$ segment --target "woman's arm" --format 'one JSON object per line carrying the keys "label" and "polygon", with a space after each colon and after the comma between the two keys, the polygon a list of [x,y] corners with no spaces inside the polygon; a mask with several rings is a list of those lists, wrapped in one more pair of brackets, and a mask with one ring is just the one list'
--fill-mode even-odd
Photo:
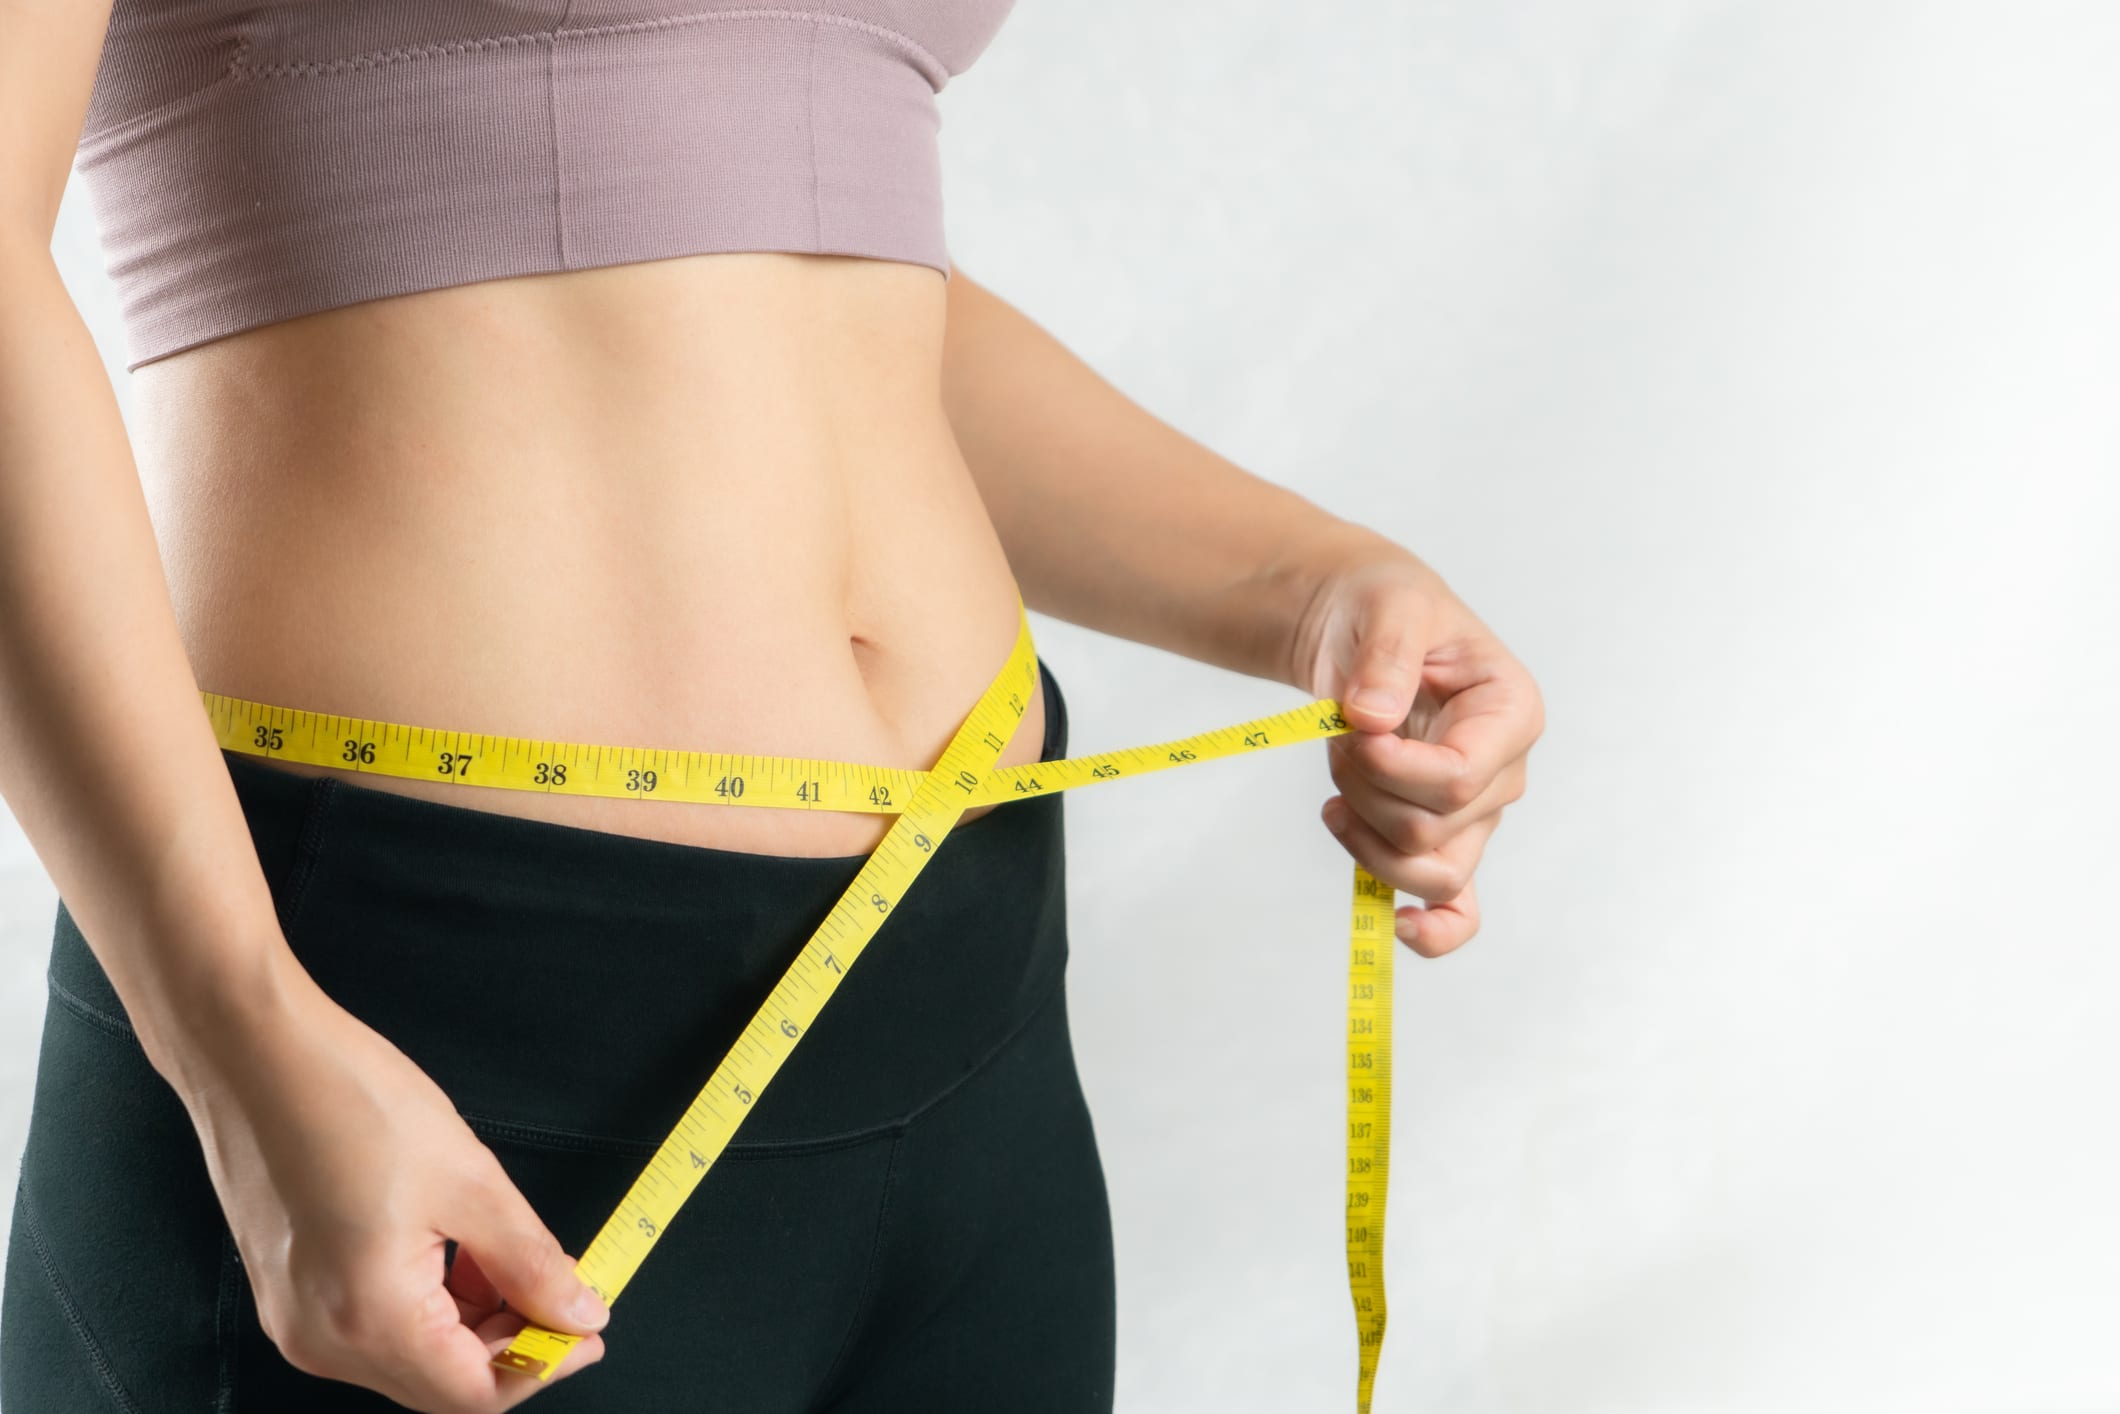
{"label": "woman's arm", "polygon": [[1356,549],[1407,555],[1392,542],[1242,468],[1148,413],[1018,310],[953,266],[948,292],[943,378],[945,410],[1029,606],[1067,621],[1250,675],[1294,683],[1297,628],[1325,573]]}
{"label": "woman's arm", "polygon": [[[0,790],[115,989],[148,1059],[187,1106],[271,1336],[299,1367],[381,1389],[421,1410],[490,1411],[513,1406],[540,1386],[498,1383],[483,1342],[500,1327],[473,1328],[443,1285],[441,1232],[461,1238],[483,1272],[541,1321],[587,1331],[572,1302],[578,1292],[602,1312],[559,1245],[439,1089],[402,1054],[323,995],[292,954],[184,650],[152,525],[112,386],[49,250],[109,16],[109,0],[0,0]],[[598,1358],[596,1339],[562,1373]]]}
{"label": "woman's arm", "polygon": [[1543,700],[1529,673],[1427,564],[1399,545],[1244,470],[1147,413],[1013,307],[953,268],[949,289],[943,377],[945,410],[1029,605],[1064,620],[1340,700],[1353,731],[1328,739],[1328,766],[1343,794],[1324,801],[1320,819],[1369,873],[1428,904],[1397,909],[1397,936],[1422,956],[1441,956],[1466,942],[1480,925],[1473,873],[1504,808],[1524,793],[1528,752],[1544,728]]}
{"label": "woman's arm", "polygon": [[51,234],[103,27],[103,4],[0,4],[0,92],[8,95],[0,137],[0,527],[0,790],[104,967],[155,1067],[179,1086],[202,1082],[200,1046],[226,1032],[229,1010],[264,1007],[280,984],[285,951],[268,889],[184,653],[149,516],[111,383],[49,252]]}

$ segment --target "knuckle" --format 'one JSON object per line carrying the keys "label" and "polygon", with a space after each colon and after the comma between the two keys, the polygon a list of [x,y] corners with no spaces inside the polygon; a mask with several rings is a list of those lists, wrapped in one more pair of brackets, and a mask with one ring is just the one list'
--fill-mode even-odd
{"label": "knuckle", "polygon": [[1465,891],[1465,884],[1471,883],[1471,868],[1449,859],[1434,859],[1423,859],[1416,870],[1418,877],[1407,891],[1420,896],[1424,903],[1449,903]]}
{"label": "knuckle", "polygon": [[323,1374],[332,1365],[334,1353],[345,1344],[349,1295],[341,1273],[317,1259],[304,1258],[298,1244],[290,1252],[287,1289],[272,1305],[273,1311],[268,1325],[265,1301],[260,1301],[260,1319],[288,1362],[309,1374]]}
{"label": "knuckle", "polygon": [[1392,822],[1386,836],[1394,848],[1405,854],[1414,855],[1425,853],[1432,845],[1431,832],[1431,818],[1418,811],[1401,812]]}
{"label": "knuckle", "polygon": [[[1328,772],[1331,779],[1344,792],[1354,780],[1360,779],[1360,774],[1350,752],[1345,749],[1327,751]],[[1333,746],[1340,739],[1334,739]]]}
{"label": "knuckle", "polygon": [[300,1291],[306,1308],[314,1314],[308,1328],[312,1346],[364,1351],[382,1348],[396,1335],[396,1324],[392,1319],[389,1288],[371,1268],[358,1262],[332,1272],[313,1274]]}
{"label": "knuckle", "polygon": [[374,1291],[356,1288],[333,1310],[332,1319],[339,1341],[355,1351],[367,1351],[382,1348],[387,1342],[387,1336],[395,1331],[396,1324],[388,1319],[384,1301]]}
{"label": "knuckle", "polygon": [[268,1336],[290,1366],[310,1376],[327,1376],[331,1367],[325,1343],[314,1330],[298,1323],[292,1324],[276,1319],[267,1327],[261,1307],[261,1326],[265,1326]]}
{"label": "knuckle", "polygon": [[1441,782],[1439,792],[1449,811],[1454,812],[1470,806],[1480,795],[1483,783],[1469,766],[1463,766]]}
{"label": "knuckle", "polygon": [[1469,880],[1470,871],[1461,866],[1439,861],[1430,873],[1421,894],[1430,904],[1448,903],[1462,894]]}

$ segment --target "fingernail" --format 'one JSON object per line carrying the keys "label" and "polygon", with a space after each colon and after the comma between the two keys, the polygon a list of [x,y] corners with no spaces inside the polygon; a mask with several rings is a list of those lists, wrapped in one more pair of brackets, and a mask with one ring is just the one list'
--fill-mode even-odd
{"label": "fingernail", "polygon": [[588,1326],[592,1330],[600,1330],[609,1320],[609,1308],[593,1288],[583,1285],[573,1297],[572,1314],[578,1323]]}
{"label": "fingernail", "polygon": [[1328,829],[1337,835],[1343,831],[1346,823],[1344,804],[1337,798],[1325,804],[1321,812],[1322,818]]}
{"label": "fingernail", "polygon": [[1368,686],[1360,689],[1350,698],[1349,705],[1367,711],[1383,713],[1391,711],[1394,704],[1393,696],[1388,690],[1378,686]]}

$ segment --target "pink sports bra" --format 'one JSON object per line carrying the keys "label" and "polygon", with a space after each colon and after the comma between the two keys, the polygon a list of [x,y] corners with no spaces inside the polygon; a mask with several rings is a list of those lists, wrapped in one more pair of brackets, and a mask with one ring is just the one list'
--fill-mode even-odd
{"label": "pink sports bra", "polygon": [[377,297],[510,275],[601,266],[709,251],[770,250],[847,254],[925,264],[950,274],[942,218],[936,94],[987,47],[1014,0],[845,0],[785,7],[677,0],[116,0],[76,157],[125,315],[129,368],[246,328]]}

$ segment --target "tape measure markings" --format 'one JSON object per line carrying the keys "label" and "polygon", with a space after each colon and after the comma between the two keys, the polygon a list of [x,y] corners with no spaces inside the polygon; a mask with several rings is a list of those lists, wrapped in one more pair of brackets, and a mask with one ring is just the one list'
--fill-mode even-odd
{"label": "tape measure markings", "polygon": [[[213,693],[201,693],[216,718],[223,747],[268,757],[375,774],[559,794],[898,814],[926,772],[824,759],[679,752],[661,748],[608,748],[523,738],[478,736],[349,717],[323,718]],[[994,768],[962,799],[967,806],[998,803],[1348,732],[1335,699],[1319,698],[1313,703],[1189,737],[1049,762],[1033,762]],[[243,740],[242,728],[260,732],[285,725],[272,717],[307,717],[311,737],[307,745]],[[365,754],[358,748],[395,739],[401,745],[397,760]],[[605,774],[614,761],[619,770],[654,771],[654,783]],[[579,767],[583,750],[590,751],[590,769],[538,775],[538,767]],[[693,784],[695,773],[713,777],[713,784]],[[322,740],[319,727],[330,728],[331,741]],[[683,763],[673,781],[671,762]]]}
{"label": "tape measure markings", "polygon": [[[240,753],[401,777],[558,794],[897,814],[897,818],[776,984],[577,1262],[577,1273],[613,1303],[864,949],[966,810],[1349,732],[1340,704],[1331,697],[1188,737],[1088,755],[1002,767],[993,765],[1025,714],[1039,668],[1020,594],[1019,630],[1010,656],[927,772],[825,759],[607,746],[421,727],[277,706],[202,691],[220,746]],[[1367,1414],[1385,1327],[1383,1236],[1388,1175],[1391,966],[1395,936],[1395,890],[1355,863],[1352,892],[1347,1047],[1347,1260],[1358,1338],[1357,1414]],[[530,1324],[492,1362],[545,1380],[581,1338]]]}

